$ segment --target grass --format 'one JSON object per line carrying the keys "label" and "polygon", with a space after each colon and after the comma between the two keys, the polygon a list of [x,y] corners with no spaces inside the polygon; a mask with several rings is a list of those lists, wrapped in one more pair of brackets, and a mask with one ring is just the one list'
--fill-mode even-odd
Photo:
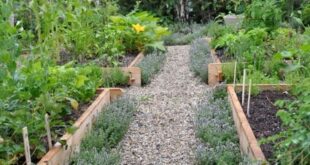
{"label": "grass", "polygon": [[138,64],[138,67],[140,67],[142,72],[141,79],[142,77],[142,84],[145,85],[150,83],[152,78],[153,78],[155,74],[157,74],[160,70],[162,66],[163,65],[166,58],[166,55],[162,53],[154,53],[146,55],[144,59]]}
{"label": "grass", "polygon": [[211,100],[213,102],[208,102],[207,100],[203,100],[198,106],[197,110],[197,114],[195,123],[196,125],[197,137],[201,140],[202,144],[198,147],[197,152],[197,164],[201,165],[210,164],[238,164],[242,161],[239,148],[237,133],[235,129],[228,101],[227,100],[227,95],[224,95],[225,87],[218,87],[213,93]]}
{"label": "grass", "polygon": [[96,122],[93,129],[83,140],[81,146],[81,151],[71,162],[71,164],[84,165],[84,164],[95,165],[108,165],[119,164],[120,158],[118,151],[118,143],[122,140],[128,129],[129,125],[133,118],[134,113],[136,109],[136,100],[132,98],[126,97],[122,97],[111,104],[105,108],[103,112],[99,117]]}
{"label": "grass", "polygon": [[201,38],[197,39],[192,43],[190,50],[190,66],[191,70],[195,73],[195,75],[200,77],[203,82],[207,82],[208,80],[208,64],[212,62],[212,58],[210,54],[210,49],[208,43],[205,39]]}

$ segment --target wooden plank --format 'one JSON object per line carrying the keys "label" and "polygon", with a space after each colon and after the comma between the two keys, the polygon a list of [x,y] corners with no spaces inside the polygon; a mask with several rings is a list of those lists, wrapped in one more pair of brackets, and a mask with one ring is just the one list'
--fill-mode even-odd
{"label": "wooden plank", "polygon": [[72,155],[80,151],[80,144],[82,139],[87,133],[91,129],[92,125],[96,119],[102,111],[105,105],[110,103],[111,98],[115,98],[122,94],[123,90],[115,88],[111,89],[99,89],[101,92],[94,102],[91,105],[73,125],[76,129],[73,134],[67,133],[61,137],[62,145],[58,146],[54,146],[40,161],[37,165],[64,165],[69,164],[69,160]]}
{"label": "wooden plank", "polygon": [[125,73],[129,74],[130,78],[129,79],[129,85],[136,86],[141,86],[142,82],[141,76],[142,72],[140,68],[138,67],[123,67],[122,69]]}
{"label": "wooden plank", "polygon": [[221,79],[222,79],[222,64],[220,63],[210,63],[212,64],[208,64],[208,85],[213,86],[217,85],[219,84]]}
{"label": "wooden plank", "polygon": [[233,85],[228,85],[227,89],[229,97],[230,105],[232,106],[232,110],[236,117],[233,118],[236,126],[237,131],[239,136],[240,148],[243,154],[244,154],[256,160],[266,161],[265,157],[262,151],[259,146],[257,141],[252,130],[248,121],[244,113],[235,91],[233,87]]}
{"label": "wooden plank", "polygon": [[141,51],[131,63],[128,67],[134,67],[141,62],[144,57],[144,53],[142,52]]}

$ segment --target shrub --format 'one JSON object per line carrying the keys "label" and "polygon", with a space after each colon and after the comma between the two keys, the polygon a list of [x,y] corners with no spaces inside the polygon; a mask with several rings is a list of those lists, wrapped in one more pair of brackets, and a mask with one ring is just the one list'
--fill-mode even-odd
{"label": "shrub", "polygon": [[[237,164],[242,161],[239,149],[237,134],[234,125],[226,95],[224,93],[225,88],[226,87],[222,86],[213,91],[212,96],[213,98],[212,103],[204,99],[198,106],[197,110],[197,114],[195,122],[196,128],[198,138],[204,143],[197,148],[197,163],[202,165],[207,164]],[[208,100],[210,96],[207,95]]]}
{"label": "shrub", "polygon": [[243,22],[244,27],[248,29],[257,28],[257,27],[268,28],[271,30],[277,28],[280,24],[282,20],[282,16],[283,14],[281,8],[276,4],[276,0],[254,0],[251,4],[247,6],[245,13],[245,18]]}
{"label": "shrub", "polygon": [[152,54],[145,55],[147,56],[138,64],[138,67],[140,67],[142,72],[141,79],[142,77],[142,84],[147,85],[145,84],[149,84],[151,80],[154,76],[155,74],[159,72],[161,68],[164,63],[166,56],[165,54],[159,53],[152,53]]}
{"label": "shrub", "polygon": [[113,68],[109,69],[105,69],[103,72],[103,79],[104,81],[103,86],[106,87],[124,86],[128,84],[129,79],[129,75],[123,72],[121,69],[117,68]]}
{"label": "shrub", "polygon": [[120,157],[118,153],[114,152],[109,152],[104,149],[99,150],[95,148],[92,149],[88,150],[87,150],[80,153],[78,157],[74,158],[73,162],[74,162],[75,165],[115,165],[120,163]]}
{"label": "shrub", "polygon": [[208,43],[205,39],[199,38],[200,39],[196,39],[192,44],[190,50],[190,68],[195,74],[195,75],[200,77],[202,81],[207,82],[208,80],[208,64],[212,62],[210,51]]}
{"label": "shrub", "polygon": [[172,28],[173,34],[169,36],[165,37],[165,44],[168,45],[185,45],[189,44],[196,39],[202,37],[206,35],[207,28],[208,27],[200,24],[192,24],[190,25],[186,24],[182,24],[178,23],[180,24],[175,24]]}
{"label": "shrub", "polygon": [[158,50],[165,51],[164,45],[161,41],[163,37],[169,34],[168,28],[163,27],[158,24],[159,18],[158,18],[147,12],[138,12],[134,10],[134,11],[130,13],[125,16],[115,16],[111,17],[112,22],[111,27],[122,32],[122,36],[121,40],[124,45],[127,52],[133,52],[142,51],[149,47],[154,48],[152,49]]}
{"label": "shrub", "polygon": [[119,155],[117,150],[117,146],[124,136],[128,129],[129,125],[132,120],[134,113],[136,109],[136,102],[133,98],[126,96],[127,97],[122,97],[112,103],[105,108],[103,112],[99,117],[95,124],[93,129],[83,140],[81,146],[81,151],[72,161],[72,163],[79,164],[108,164],[106,165],[115,164],[119,164]]}

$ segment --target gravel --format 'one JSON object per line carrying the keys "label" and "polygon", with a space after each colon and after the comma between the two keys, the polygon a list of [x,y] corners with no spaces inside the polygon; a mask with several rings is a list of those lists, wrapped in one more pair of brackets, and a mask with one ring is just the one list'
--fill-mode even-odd
{"label": "gravel", "polygon": [[138,111],[136,112],[134,121],[131,124],[128,131],[120,145],[122,161],[121,164],[126,165],[137,165],[141,164],[146,165],[157,164],[176,164],[180,165],[185,164],[194,164],[198,140],[196,139],[194,122],[195,114],[195,108],[203,96],[209,89],[205,84],[195,77],[189,68],[190,57],[189,52],[190,46],[174,46],[168,48],[167,58],[164,66],[159,74],[155,76],[151,83],[144,87],[131,87],[127,92],[128,95],[132,95],[138,99],[139,103]]}

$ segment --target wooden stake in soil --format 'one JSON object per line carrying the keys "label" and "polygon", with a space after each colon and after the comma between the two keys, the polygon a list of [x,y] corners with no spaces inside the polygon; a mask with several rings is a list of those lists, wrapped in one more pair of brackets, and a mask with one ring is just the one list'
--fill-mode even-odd
{"label": "wooden stake in soil", "polygon": [[47,132],[47,136],[48,144],[49,149],[52,149],[52,143],[51,134],[49,122],[49,118],[48,114],[45,114],[45,128]]}
{"label": "wooden stake in soil", "polygon": [[26,161],[26,165],[30,165],[32,164],[31,161],[30,147],[29,142],[28,135],[28,131],[27,127],[25,127],[23,128],[23,132],[24,148]]}
{"label": "wooden stake in soil", "polygon": [[235,90],[236,83],[236,79],[237,65],[237,61],[235,62],[234,71],[234,80],[233,87]]}
{"label": "wooden stake in soil", "polygon": [[242,105],[244,105],[245,89],[245,85],[246,77],[246,69],[244,69],[243,74],[243,80],[242,93]]}
{"label": "wooden stake in soil", "polygon": [[247,115],[250,119],[251,116],[250,115],[250,107],[251,93],[252,80],[250,80],[249,83],[248,96],[247,109]]}

